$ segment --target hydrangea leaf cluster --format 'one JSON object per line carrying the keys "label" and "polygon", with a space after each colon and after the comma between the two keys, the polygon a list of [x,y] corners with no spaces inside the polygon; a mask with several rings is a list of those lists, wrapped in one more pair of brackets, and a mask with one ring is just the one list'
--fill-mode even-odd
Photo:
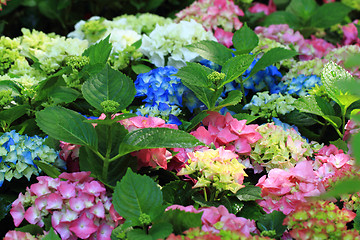
{"label": "hydrangea leaf cluster", "polygon": [[270,213],[275,210],[280,211],[287,215],[295,210],[296,206],[300,205],[305,202],[307,202],[310,197],[318,196],[326,190],[317,174],[313,169],[312,161],[303,161],[296,164],[296,166],[284,170],[277,168],[272,169],[268,172],[268,176],[265,175],[261,177],[256,185],[261,188],[261,195],[263,199],[257,201],[260,206],[262,206],[265,212]]}
{"label": "hydrangea leaf cluster", "polygon": [[26,136],[28,135],[20,135],[13,130],[10,132],[6,132],[0,136],[0,187],[3,183],[5,179],[10,182],[13,178],[19,179],[25,176],[29,181],[32,175],[39,175],[40,170],[33,161],[35,160],[40,161],[49,164],[53,164],[60,159],[58,159],[58,153],[53,149],[44,144],[45,139],[41,138],[37,136],[31,137]]}
{"label": "hydrangea leaf cluster", "polygon": [[188,163],[185,166],[177,175],[195,175],[197,181],[193,188],[202,187],[214,187],[219,192],[228,190],[235,193],[240,189],[244,187],[243,182],[245,176],[247,176],[244,170],[245,166],[237,161],[238,155],[221,147],[215,150],[210,149],[188,153],[189,157]]}
{"label": "hydrangea leaf cluster", "polygon": [[251,115],[258,116],[265,118],[269,121],[274,117],[278,117],[279,115],[283,115],[288,113],[294,110],[295,108],[293,104],[296,99],[291,96],[287,94],[283,95],[281,93],[277,94],[271,94],[270,95],[268,91],[260,92],[253,96],[250,102],[244,106],[244,110],[251,110]]}
{"label": "hydrangea leaf cluster", "polygon": [[285,130],[280,126],[278,126],[273,123],[268,123],[258,127],[256,131],[263,137],[253,145],[253,151],[251,151],[250,157],[252,162],[266,168],[268,171],[274,168],[284,169],[294,167],[296,163],[306,160],[311,157],[315,151],[319,150],[321,146],[315,142],[308,143],[296,130],[292,128]]}
{"label": "hydrangea leaf cluster", "polygon": [[179,68],[185,66],[186,62],[201,60],[201,57],[196,53],[191,51],[184,46],[204,40],[211,40],[216,41],[216,39],[211,32],[206,32],[202,25],[193,20],[188,21],[181,21],[178,23],[172,23],[161,26],[157,25],[153,31],[148,35],[142,35],[142,44],[139,50],[157,67],[172,66]]}
{"label": "hydrangea leaf cluster", "polygon": [[18,197],[13,203],[10,212],[13,218],[15,226],[19,226],[24,219],[31,224],[36,224],[43,228],[45,219],[51,217],[51,225],[61,237],[61,239],[72,239],[76,238],[85,239],[109,239],[112,231],[123,219],[117,214],[111,202],[111,198],[106,195],[106,190],[103,184],[89,176],[91,172],[79,172],[75,173],[63,173],[56,179],[46,176],[37,177],[38,182],[31,185],[24,194],[20,193]]}
{"label": "hydrangea leaf cluster", "polygon": [[257,233],[257,229],[254,220],[251,220],[237,216],[228,212],[227,208],[225,206],[221,205],[217,207],[205,207],[196,209],[191,205],[186,207],[179,205],[170,205],[166,210],[174,209],[178,209],[183,211],[195,213],[203,213],[201,218],[202,224],[201,231],[209,233],[218,233],[222,230],[226,230],[235,231],[247,237],[251,237],[251,234]]}
{"label": "hydrangea leaf cluster", "polygon": [[348,230],[346,224],[352,221],[356,215],[354,212],[345,209],[341,209],[333,203],[325,201],[315,201],[313,202],[309,202],[298,206],[293,213],[292,213],[285,218],[284,222],[290,229],[290,236],[297,240],[324,239],[359,239],[360,235],[356,229]]}
{"label": "hydrangea leaf cluster", "polygon": [[[169,66],[154,69],[146,73],[139,74],[135,81],[135,85],[137,92],[135,97],[146,97],[141,101],[145,102],[145,106],[139,109],[136,113],[144,116],[161,117],[168,120],[170,114],[176,116],[180,114],[181,110],[179,107],[183,107],[183,97],[187,98],[186,96],[192,92],[182,84],[180,78],[173,76],[178,71],[175,67]],[[189,106],[192,111],[193,106],[189,104],[189,100],[184,99],[184,104]]]}
{"label": "hydrangea leaf cluster", "polygon": [[193,19],[197,22],[202,24],[204,28],[208,31],[213,31],[215,36],[219,42],[223,44],[228,47],[232,46],[232,42],[233,32],[241,28],[243,24],[240,21],[238,17],[240,16],[244,16],[244,12],[231,0],[199,0],[194,2],[188,7],[176,14],[177,18],[176,21],[186,20],[187,21]]}

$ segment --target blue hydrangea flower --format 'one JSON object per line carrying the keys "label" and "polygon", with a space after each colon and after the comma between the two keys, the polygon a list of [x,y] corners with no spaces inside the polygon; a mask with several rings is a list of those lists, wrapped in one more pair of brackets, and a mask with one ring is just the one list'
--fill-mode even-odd
{"label": "blue hydrangea flower", "polygon": [[[270,93],[284,93],[286,90],[286,85],[279,81],[282,76],[278,69],[274,66],[268,66],[263,70],[258,72],[253,76],[244,82],[245,96],[251,91],[255,93],[263,90],[268,89]],[[234,81],[233,82],[226,84],[223,96],[228,92],[232,90],[237,90],[241,89],[240,84]],[[249,75],[251,71],[259,59],[260,58],[255,58],[249,68],[243,73],[242,78],[245,80]]]}
{"label": "blue hydrangea flower", "polygon": [[40,169],[34,164],[34,160],[40,161],[45,163],[52,164],[56,163],[57,161],[61,161],[57,152],[46,145],[44,145],[45,138],[41,138],[37,136],[31,137],[26,136],[28,135],[20,135],[14,129],[10,132],[6,132],[0,136],[0,188],[5,180],[11,181],[14,176],[17,180],[18,179],[25,176],[29,181],[32,175],[39,175]]}
{"label": "blue hydrangea flower", "polygon": [[308,95],[308,90],[309,90],[317,85],[322,85],[321,78],[316,75],[306,76],[302,74],[297,77],[292,79],[290,83],[288,83],[288,85],[287,90],[289,94],[294,94],[300,96],[304,96]]}
{"label": "blue hydrangea flower", "polygon": [[152,116],[161,117],[168,121],[170,115],[178,116],[181,112],[180,107],[186,106],[191,113],[196,108],[200,107],[201,103],[187,87],[181,83],[180,78],[172,75],[177,73],[178,69],[172,66],[167,66],[154,69],[146,73],[140,74],[137,77],[135,81],[135,86],[137,91],[135,97],[145,97],[142,101],[146,104],[137,109],[137,114],[144,116]]}

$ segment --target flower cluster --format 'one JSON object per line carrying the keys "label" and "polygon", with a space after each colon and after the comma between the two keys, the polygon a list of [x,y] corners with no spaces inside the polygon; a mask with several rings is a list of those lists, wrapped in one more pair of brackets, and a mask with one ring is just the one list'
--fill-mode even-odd
{"label": "flower cluster", "polygon": [[233,0],[198,0],[193,3],[188,7],[176,14],[177,18],[177,21],[183,20],[187,20],[193,19],[199,23],[201,23],[207,31],[214,31],[214,34],[218,41],[228,47],[232,46],[232,41],[233,31],[241,28],[242,24],[239,20],[238,16],[244,16],[244,12],[240,9],[238,5],[234,4]]}
{"label": "flower cluster", "polygon": [[33,184],[26,190],[25,194],[20,193],[18,197],[13,203],[10,212],[13,218],[16,227],[20,225],[24,219],[31,224],[36,224],[42,228],[45,224],[45,219],[50,218],[52,226],[62,239],[77,239],[75,238],[86,239],[92,238],[99,239],[109,239],[112,231],[122,219],[116,212],[111,202],[111,198],[106,195],[106,190],[102,183],[90,177],[90,172],[79,172],[75,173],[63,173],[57,178],[53,178],[45,176],[37,177],[38,183]]}
{"label": "flower cluster", "polygon": [[256,185],[261,188],[261,195],[263,199],[258,200],[258,204],[263,207],[265,212],[270,213],[275,210],[283,212],[286,215],[294,211],[297,206],[305,202],[307,202],[309,197],[317,196],[326,191],[325,188],[314,170],[311,161],[303,161],[296,164],[296,166],[284,170],[277,168],[273,169],[268,172],[268,176],[265,175],[261,177]]}
{"label": "flower cluster", "polygon": [[154,69],[146,73],[140,74],[137,77],[135,81],[135,85],[137,92],[135,97],[147,97],[141,101],[146,102],[145,107],[138,109],[138,113],[144,116],[148,115],[153,117],[158,116],[166,118],[171,114],[175,116],[179,115],[181,111],[179,107],[183,107],[183,95],[188,95],[184,92],[191,93],[191,91],[183,85],[178,77],[170,75],[177,73],[178,70],[175,67],[169,66]]}
{"label": "flower cluster", "polygon": [[346,224],[350,222],[355,218],[356,214],[353,212],[345,209],[341,210],[334,203],[325,201],[318,201],[314,202],[309,202],[298,206],[293,213],[292,213],[285,218],[284,222],[290,229],[290,236],[297,240],[324,239],[359,239],[360,237],[359,233],[354,229],[348,231]]}
{"label": "flower cluster", "polygon": [[177,175],[195,175],[197,181],[193,188],[202,187],[213,187],[219,191],[219,192],[223,191],[228,190],[235,193],[240,189],[244,187],[243,182],[245,176],[247,176],[244,170],[245,166],[240,163],[237,159],[238,155],[229,150],[225,150],[221,147],[215,150],[209,149],[200,151],[196,151],[192,153],[188,153],[189,159],[185,167],[180,170]]}
{"label": "flower cluster", "polygon": [[297,76],[298,77],[292,79],[291,82],[288,82],[287,91],[290,94],[294,94],[298,96],[304,96],[309,94],[308,91],[316,86],[321,86],[322,84],[321,79],[319,76],[315,75],[307,76],[301,74]]}
{"label": "flower cluster", "polygon": [[358,36],[358,30],[355,24],[358,24],[359,20],[356,20],[351,23],[348,24],[341,27],[341,29],[343,33],[343,42],[342,40],[343,45],[351,45],[353,44],[360,45],[360,40]]}
{"label": "flower cluster", "polygon": [[[172,154],[165,148],[157,148],[153,149],[142,149],[131,154],[137,157],[138,161],[138,168],[144,167],[148,166],[155,167],[159,166],[166,170],[168,167],[168,160],[172,159]],[[131,118],[122,120],[119,122],[130,132],[138,129],[147,128],[165,128],[178,129],[177,124],[166,124],[164,120],[160,118],[154,117],[148,117],[139,116]],[[104,116],[102,115],[99,119],[100,119]]]}
{"label": "flower cluster", "polygon": [[183,46],[203,40],[216,40],[216,39],[211,32],[206,32],[202,25],[192,20],[189,21],[181,21],[178,23],[172,23],[161,26],[157,25],[153,31],[148,35],[143,35],[140,50],[144,55],[148,57],[153,64],[158,67],[162,67],[167,65],[174,66],[177,68],[181,68],[187,62],[199,60],[201,59],[197,53],[193,52]]}
{"label": "flower cluster", "polygon": [[225,149],[233,151],[241,155],[246,155],[250,154],[251,150],[251,144],[253,144],[262,138],[261,134],[256,131],[257,125],[252,124],[250,125],[246,125],[246,120],[238,120],[232,117],[230,113],[228,113],[224,116],[217,112],[208,112],[209,116],[205,117],[202,122],[203,126],[198,127],[195,131],[191,132],[191,134],[204,143],[208,145],[214,144],[217,149],[221,146],[225,146]]}
{"label": "flower cluster", "polygon": [[11,39],[7,37],[2,36],[0,39],[0,75],[3,75],[7,73],[7,72],[18,58],[20,58],[19,50],[18,49],[19,45],[19,41]]}
{"label": "flower cluster", "polygon": [[235,231],[239,232],[243,234],[247,237],[251,237],[250,233],[257,233],[256,225],[254,220],[250,220],[240,217],[236,217],[236,215],[229,213],[226,207],[222,205],[218,207],[207,207],[196,209],[191,205],[186,207],[179,205],[172,205],[165,210],[173,210],[177,209],[188,212],[197,213],[203,213],[201,218],[202,226],[201,230],[205,232],[218,233],[222,230],[228,230]]}
{"label": "flower cluster", "polygon": [[[242,78],[244,81],[245,94],[247,95],[250,91],[255,93],[259,91],[267,89],[270,93],[274,93],[285,92],[286,86],[279,81],[282,76],[277,67],[273,66],[269,66],[265,68],[265,70],[260,71],[256,73],[256,74],[249,78],[248,77],[252,69],[260,58],[255,58],[249,68],[243,73]],[[241,85],[234,81],[226,84],[225,87],[224,94],[233,90],[237,89],[241,89]]]}
{"label": "flower cluster", "polygon": [[256,2],[248,9],[249,12],[254,13],[258,13],[262,12],[266,15],[268,15],[276,11],[276,6],[273,0],[269,0],[268,5],[266,5],[262,3]]}
{"label": "flower cluster", "polygon": [[53,149],[44,144],[45,139],[41,138],[37,136],[31,137],[26,136],[28,135],[21,135],[12,130],[11,132],[7,132],[1,135],[0,140],[0,185],[1,187],[5,179],[10,182],[13,178],[19,179],[24,176],[25,176],[29,181],[32,175],[39,175],[40,170],[34,162],[34,160],[49,164],[54,164],[58,160],[58,153]]}
{"label": "flower cluster", "polygon": [[283,115],[292,111],[296,108],[293,105],[296,99],[291,96],[287,94],[283,96],[281,93],[277,94],[271,94],[267,91],[259,92],[251,99],[250,103],[246,104],[243,109],[251,111],[251,115],[258,116],[271,120],[274,117],[278,117],[279,115]]}
{"label": "flower cluster", "polygon": [[266,168],[266,170],[270,170],[274,168],[279,168],[284,169],[293,167],[298,162],[307,160],[314,152],[320,148],[320,146],[314,142],[308,143],[296,130],[292,128],[285,130],[280,126],[278,126],[273,123],[268,123],[258,127],[256,131],[263,137],[253,145],[253,150],[250,155],[251,160],[253,161],[255,165],[259,165]]}
{"label": "flower cluster", "polygon": [[285,45],[293,45],[296,51],[297,51],[301,54],[300,59],[303,60],[309,60],[315,57],[321,58],[330,52],[330,51],[336,47],[322,39],[319,39],[313,36],[312,36],[311,40],[308,40],[303,37],[299,31],[294,32],[294,30],[290,28],[287,24],[279,24],[277,25],[271,25],[268,27],[257,26],[255,29],[255,33],[259,35],[260,38],[269,38],[278,42]]}
{"label": "flower cluster", "polygon": [[220,240],[224,239],[231,240],[269,240],[272,239],[268,237],[264,237],[257,235],[253,235],[247,236],[241,233],[242,232],[227,230],[222,230],[221,229],[219,233],[205,232],[203,231],[199,228],[193,228],[184,232],[185,235],[176,235],[172,233],[172,234],[167,237],[167,240],[205,240],[203,239]]}

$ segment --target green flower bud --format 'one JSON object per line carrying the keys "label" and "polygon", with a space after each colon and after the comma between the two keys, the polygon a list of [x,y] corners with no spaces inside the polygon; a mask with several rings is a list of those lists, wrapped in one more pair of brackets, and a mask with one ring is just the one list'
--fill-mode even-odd
{"label": "green flower bud", "polygon": [[216,86],[218,86],[223,79],[224,79],[226,75],[224,73],[220,73],[216,71],[214,71],[206,77]]}
{"label": "green flower bud", "polygon": [[12,95],[12,91],[10,90],[1,90],[0,93],[0,107],[2,107],[8,105],[13,99]]}
{"label": "green flower bud", "polygon": [[150,216],[144,213],[141,213],[139,219],[139,220],[141,223],[141,224],[145,225],[149,225],[151,224],[151,220]]}
{"label": "green flower bud", "polygon": [[66,66],[70,66],[71,67],[73,71],[80,71],[85,65],[89,64],[90,60],[90,58],[86,56],[69,56],[65,58],[65,62]]}
{"label": "green flower bud", "polygon": [[118,110],[117,109],[120,105],[120,104],[112,100],[108,100],[101,102],[101,105],[105,113],[114,113]]}

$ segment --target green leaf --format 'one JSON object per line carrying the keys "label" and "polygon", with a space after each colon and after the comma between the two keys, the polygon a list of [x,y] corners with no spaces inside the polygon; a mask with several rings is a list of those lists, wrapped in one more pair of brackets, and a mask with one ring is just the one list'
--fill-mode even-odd
{"label": "green leaf", "polygon": [[220,86],[223,86],[228,83],[231,82],[239,77],[249,68],[255,57],[254,55],[247,54],[245,55],[239,55],[226,61],[222,69],[222,73],[225,73],[226,75],[225,79],[221,82]]}
{"label": "green leaf", "polygon": [[12,107],[10,109],[2,110],[0,113],[0,120],[2,120],[6,122],[9,125],[19,118],[26,114],[28,111],[30,106],[28,105],[20,105]]}
{"label": "green leaf", "polygon": [[134,227],[141,224],[139,220],[140,215],[144,213],[150,216],[151,220],[158,213],[154,213],[153,209],[157,209],[161,208],[163,200],[162,197],[162,193],[160,189],[154,181],[150,177],[146,176],[142,176],[138,174],[133,173],[129,168],[125,175],[120,182],[118,182],[114,191],[113,198],[113,202],[115,210],[123,217],[128,220],[133,221]]}
{"label": "green leaf", "polygon": [[102,102],[108,100],[112,100],[120,104],[117,109],[118,111],[124,109],[131,104],[134,98],[136,91],[135,86],[132,80],[128,77],[120,72],[113,69],[107,64],[106,67],[100,72],[94,75],[90,76],[88,80],[83,84],[82,88],[82,92],[85,99],[94,107],[100,111],[103,111],[103,107],[101,105]]}
{"label": "green leaf", "polygon": [[223,107],[235,105],[241,102],[241,100],[243,96],[242,92],[237,90],[232,90],[234,91],[229,92],[227,98],[226,98],[222,101],[221,101],[217,107],[211,109],[211,111],[217,111],[223,108]]}
{"label": "green leaf", "polygon": [[44,162],[38,161],[34,161],[35,165],[39,167],[42,171],[44,171],[46,175],[53,178],[57,178],[61,173],[60,172],[55,166],[48,164]]}
{"label": "green leaf", "polygon": [[249,28],[246,23],[241,28],[234,33],[232,40],[237,53],[242,54],[251,52],[257,45],[258,47],[259,39],[257,35],[256,35],[254,31]]}
{"label": "green leaf", "polygon": [[131,68],[137,75],[142,73],[146,73],[152,70],[152,68],[146,65],[142,64],[138,64],[134,65],[131,65]]}
{"label": "green leaf", "polygon": [[105,125],[111,125],[119,121],[130,118],[138,116],[138,115],[131,113],[126,113],[119,115],[114,118],[110,119],[103,119],[105,120],[99,119],[90,119],[84,120],[84,122],[96,124]]}
{"label": "green leaf", "polygon": [[43,234],[43,230],[40,226],[33,224],[29,224],[19,228],[15,228],[16,231],[25,232],[27,232],[33,235]]}
{"label": "green leaf", "polygon": [[208,78],[208,75],[212,73],[213,71],[211,69],[201,65],[201,64],[189,62],[186,66],[183,67],[175,74],[174,75],[180,78],[183,84],[189,88],[193,86],[208,88],[212,85],[212,84]]}
{"label": "green leaf", "polygon": [[299,54],[295,51],[289,50],[283,48],[277,47],[279,48],[274,48],[265,53],[259,60],[255,65],[251,71],[249,77],[253,76],[257,72],[282,60],[294,57],[295,56]]}
{"label": "green leaf", "polygon": [[153,224],[149,230],[149,235],[151,235],[152,239],[155,240],[160,239],[164,239],[170,235],[172,233],[173,229],[172,225],[169,223],[161,223],[157,224]]}
{"label": "green leaf", "polygon": [[298,126],[309,126],[313,125],[317,123],[311,115],[307,113],[301,112],[297,110],[295,110],[285,115],[285,117],[284,122]]}
{"label": "green leaf", "polygon": [[360,231],[360,210],[359,208],[356,212],[356,217],[353,219],[354,223],[354,228],[359,231]]}
{"label": "green leaf", "polygon": [[[360,65],[360,55],[359,53],[357,54],[351,55],[345,60],[344,65],[345,68],[349,68],[356,67]],[[360,33],[359,29],[358,32]]]}
{"label": "green leaf", "polygon": [[0,194],[0,221],[4,219],[9,213],[11,208],[12,208],[12,203],[16,200],[18,196],[14,194]]}
{"label": "green leaf", "polygon": [[277,11],[267,16],[266,17],[263,23],[264,26],[267,26],[275,24],[288,24],[290,28],[296,29],[300,28],[302,24],[301,23],[300,19],[293,14],[288,12],[282,11]]}
{"label": "green leaf", "polygon": [[286,217],[286,215],[281,212],[277,211],[273,211],[272,213],[264,215],[257,222],[257,226],[260,231],[265,232],[263,231],[268,231],[275,230],[275,235],[270,236],[270,237],[277,238],[281,237],[287,228],[287,226],[282,224],[284,223],[283,222]]}
{"label": "green leaf", "polygon": [[320,196],[320,198],[325,199],[331,198],[332,197],[336,197],[340,196],[344,194],[350,194],[355,193],[360,191],[360,179],[358,178],[352,178],[350,179],[340,180],[336,182],[334,186],[332,186],[330,190]]}
{"label": "green leaf", "polygon": [[234,113],[233,118],[236,118],[238,120],[247,120],[246,124],[248,124],[254,121],[259,118],[259,116],[255,116],[244,113],[237,113],[239,114],[235,114]]}
{"label": "green leaf", "polygon": [[94,127],[89,123],[85,123],[82,121],[86,118],[80,115],[80,114],[68,109],[57,106],[52,107],[48,107],[43,110],[36,113],[36,122],[40,129],[50,136],[56,139],[70,143],[75,144],[89,146],[97,148],[98,139]]}
{"label": "green leaf", "polygon": [[334,141],[329,141],[331,145],[332,144],[335,145],[338,149],[342,149],[344,152],[348,152],[348,150],[347,143],[340,138]]}
{"label": "green leaf", "polygon": [[264,212],[261,206],[259,206],[256,202],[252,201],[248,201],[250,202],[245,202],[243,207],[239,213],[238,212],[237,216],[242,217],[249,219],[255,220],[256,221],[263,216],[263,212]]}
{"label": "green leaf", "polygon": [[82,56],[88,56],[90,59],[90,65],[97,64],[105,64],[107,61],[110,55],[112,48],[112,44],[109,42],[110,36],[109,34],[106,38],[95,44],[91,46],[83,52]]}
{"label": "green leaf", "polygon": [[153,238],[149,235],[147,235],[145,231],[141,229],[133,229],[127,233],[127,239],[132,240],[153,240]]}
{"label": "green leaf", "polygon": [[55,232],[53,228],[51,228],[49,232],[46,236],[41,239],[43,240],[61,240],[61,239]]}
{"label": "green leaf", "polygon": [[133,131],[126,135],[123,141],[120,145],[119,153],[123,155],[127,154],[131,152],[143,149],[160,148],[189,148],[204,145],[200,141],[190,134],[180,130],[165,128],[146,128]]}
{"label": "green leaf", "polygon": [[332,115],[336,114],[331,104],[322,98],[317,96],[311,95],[307,95],[309,96],[305,96],[298,99],[294,102],[294,106],[300,111],[302,112],[309,113],[324,117],[324,116],[328,115]]}
{"label": "green leaf", "polygon": [[49,98],[50,96],[53,100],[55,104],[64,103],[69,103],[75,101],[81,94],[81,93],[74,89],[68,87],[62,86],[58,86],[60,87],[54,88],[49,94]]}
{"label": "green leaf", "polygon": [[10,90],[8,89],[12,90],[13,94],[16,95],[20,95],[21,93],[21,89],[15,82],[8,80],[1,80],[0,83],[0,90]]}
{"label": "green leaf", "polygon": [[236,197],[241,201],[254,201],[260,199],[262,199],[261,194],[261,188],[255,186],[249,185],[248,186],[244,186],[246,187],[244,188],[239,189],[236,193]]}
{"label": "green leaf", "polygon": [[176,209],[174,210],[169,210],[165,212],[159,222],[159,224],[163,222],[172,224],[173,228],[173,233],[177,234],[181,234],[185,231],[191,228],[201,227],[202,225],[201,219],[202,213],[195,213],[187,212]]}
{"label": "green leaf", "polygon": [[177,181],[172,181],[164,186],[161,190],[163,194],[164,203],[165,202],[171,204],[176,204],[184,206],[187,206],[193,204],[193,201],[191,200],[191,196],[194,190],[193,190],[191,185],[187,182],[180,180],[175,180]]}
{"label": "green leaf", "polygon": [[286,11],[293,14],[301,19],[306,22],[313,14],[315,10],[316,10],[318,6],[315,0],[292,0],[288,6],[287,5]]}
{"label": "green leaf", "polygon": [[203,119],[208,116],[210,115],[205,111],[198,113],[192,120],[191,118],[190,124],[188,127],[187,125],[186,132],[189,132],[199,124],[200,124]]}
{"label": "green leaf", "polygon": [[226,47],[223,45],[217,42],[208,40],[204,40],[199,42],[186,46],[189,50],[197,53],[202,57],[213,62],[218,64],[222,66],[229,58],[232,58],[231,50]]}
{"label": "green leaf", "polygon": [[339,2],[331,2],[333,3],[324,4],[322,5],[313,12],[313,14],[310,19],[310,26],[321,28],[329,28],[334,25],[341,22],[348,14],[351,10],[351,8]]}
{"label": "green leaf", "polygon": [[353,95],[349,94],[344,86],[348,83],[351,83],[353,79],[352,75],[340,66],[333,62],[328,62],[324,67],[321,74],[321,79],[326,91],[329,96],[333,100],[345,109],[346,109],[353,103],[359,100],[360,97]]}
{"label": "green leaf", "polygon": [[360,166],[360,147],[359,149],[360,143],[360,135],[359,133],[354,135],[353,134],[351,142],[352,150],[354,156],[356,161],[356,164]]}

